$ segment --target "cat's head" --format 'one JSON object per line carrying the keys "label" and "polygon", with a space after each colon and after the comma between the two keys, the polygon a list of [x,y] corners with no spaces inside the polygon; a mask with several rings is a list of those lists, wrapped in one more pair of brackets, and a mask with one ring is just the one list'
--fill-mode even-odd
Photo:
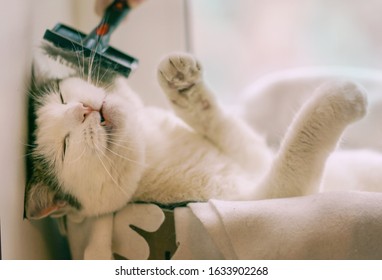
{"label": "cat's head", "polygon": [[88,81],[78,77],[69,77],[62,79],[49,79],[35,84],[31,90],[34,118],[34,128],[32,149],[30,156],[32,169],[26,191],[25,210],[27,218],[40,218],[50,215],[57,215],[66,214],[71,211],[81,212],[85,215],[97,215],[114,211],[124,205],[131,199],[141,175],[144,163],[144,140],[142,136],[141,110],[142,106],[136,95],[130,90],[122,79],[117,79],[107,87],[98,87]]}

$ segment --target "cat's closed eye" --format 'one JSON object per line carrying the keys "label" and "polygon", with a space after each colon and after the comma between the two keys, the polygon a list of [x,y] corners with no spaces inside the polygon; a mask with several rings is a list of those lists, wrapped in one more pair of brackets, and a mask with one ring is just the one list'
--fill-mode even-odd
{"label": "cat's closed eye", "polygon": [[59,91],[59,92],[61,103],[65,105],[66,103],[64,100],[63,96],[61,91]]}
{"label": "cat's closed eye", "polygon": [[63,143],[63,149],[62,160],[64,160],[67,149],[69,145],[69,138],[70,134],[68,133],[65,137]]}

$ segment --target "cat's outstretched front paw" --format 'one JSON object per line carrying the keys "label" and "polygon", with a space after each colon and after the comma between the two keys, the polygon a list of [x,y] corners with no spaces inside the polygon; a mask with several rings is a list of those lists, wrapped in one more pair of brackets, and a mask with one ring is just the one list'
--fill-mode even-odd
{"label": "cat's outstretched front paw", "polygon": [[158,79],[163,91],[167,96],[176,114],[192,128],[197,132],[212,139],[217,135],[221,134],[219,130],[223,129],[226,120],[222,111],[212,92],[208,88],[204,82],[202,77],[202,73],[200,65],[196,59],[190,55],[186,54],[176,54],[166,58],[160,63],[158,71]]}
{"label": "cat's outstretched front paw", "polygon": [[174,89],[180,92],[186,91],[192,87],[196,84],[201,81],[201,69],[200,65],[195,58],[190,55],[186,54],[179,54],[175,55],[172,55],[166,58],[160,63],[158,71],[158,78],[160,83],[162,87],[167,88]]}
{"label": "cat's outstretched front paw", "polygon": [[186,54],[179,55],[172,55],[162,61],[159,66],[158,73],[158,80],[164,92],[175,107],[176,109],[185,110],[191,110],[196,112],[204,111],[211,108],[214,102],[214,98],[212,96],[203,84],[202,77],[202,73],[200,65],[196,59],[190,55]]}

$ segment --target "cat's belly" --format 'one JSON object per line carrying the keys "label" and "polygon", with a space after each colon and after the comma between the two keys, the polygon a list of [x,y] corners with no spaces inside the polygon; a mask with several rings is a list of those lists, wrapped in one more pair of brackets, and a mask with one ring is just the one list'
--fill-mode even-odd
{"label": "cat's belly", "polygon": [[188,201],[205,201],[211,198],[224,199],[235,199],[242,188],[246,190],[249,185],[253,186],[255,181],[252,174],[246,174],[234,160],[220,151],[218,147],[203,136],[195,132],[183,123],[166,112],[156,111],[148,111],[147,115],[154,114],[150,119],[150,123],[144,127],[146,131],[146,168],[140,181],[136,192],[133,197],[133,201],[159,202],[165,204]]}
{"label": "cat's belly", "polygon": [[138,189],[134,197],[135,201],[157,202],[165,204],[188,201],[205,201],[211,198],[223,199],[237,197],[240,188],[248,184],[247,177],[238,165],[237,165],[229,158],[220,153],[215,147],[211,147],[208,145],[198,145],[197,148],[190,146],[180,149],[174,149],[161,159],[154,162],[145,171],[139,184]]}
{"label": "cat's belly", "polygon": [[212,171],[204,170],[197,168],[189,168],[181,166],[170,171],[167,169],[160,169],[155,171],[149,170],[145,174],[134,197],[135,201],[157,202],[164,204],[168,204],[187,201],[206,201],[211,198],[222,199],[235,196],[237,192],[238,185],[237,181],[240,181],[235,176]]}

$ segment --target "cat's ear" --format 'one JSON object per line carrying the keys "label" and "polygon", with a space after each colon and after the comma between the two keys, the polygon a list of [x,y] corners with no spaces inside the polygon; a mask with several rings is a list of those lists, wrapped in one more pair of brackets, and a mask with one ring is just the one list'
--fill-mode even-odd
{"label": "cat's ear", "polygon": [[57,198],[57,193],[48,186],[42,182],[31,182],[27,187],[25,197],[25,211],[24,216],[28,219],[40,219],[48,216],[52,216],[56,215],[60,213],[68,206],[66,201]]}

